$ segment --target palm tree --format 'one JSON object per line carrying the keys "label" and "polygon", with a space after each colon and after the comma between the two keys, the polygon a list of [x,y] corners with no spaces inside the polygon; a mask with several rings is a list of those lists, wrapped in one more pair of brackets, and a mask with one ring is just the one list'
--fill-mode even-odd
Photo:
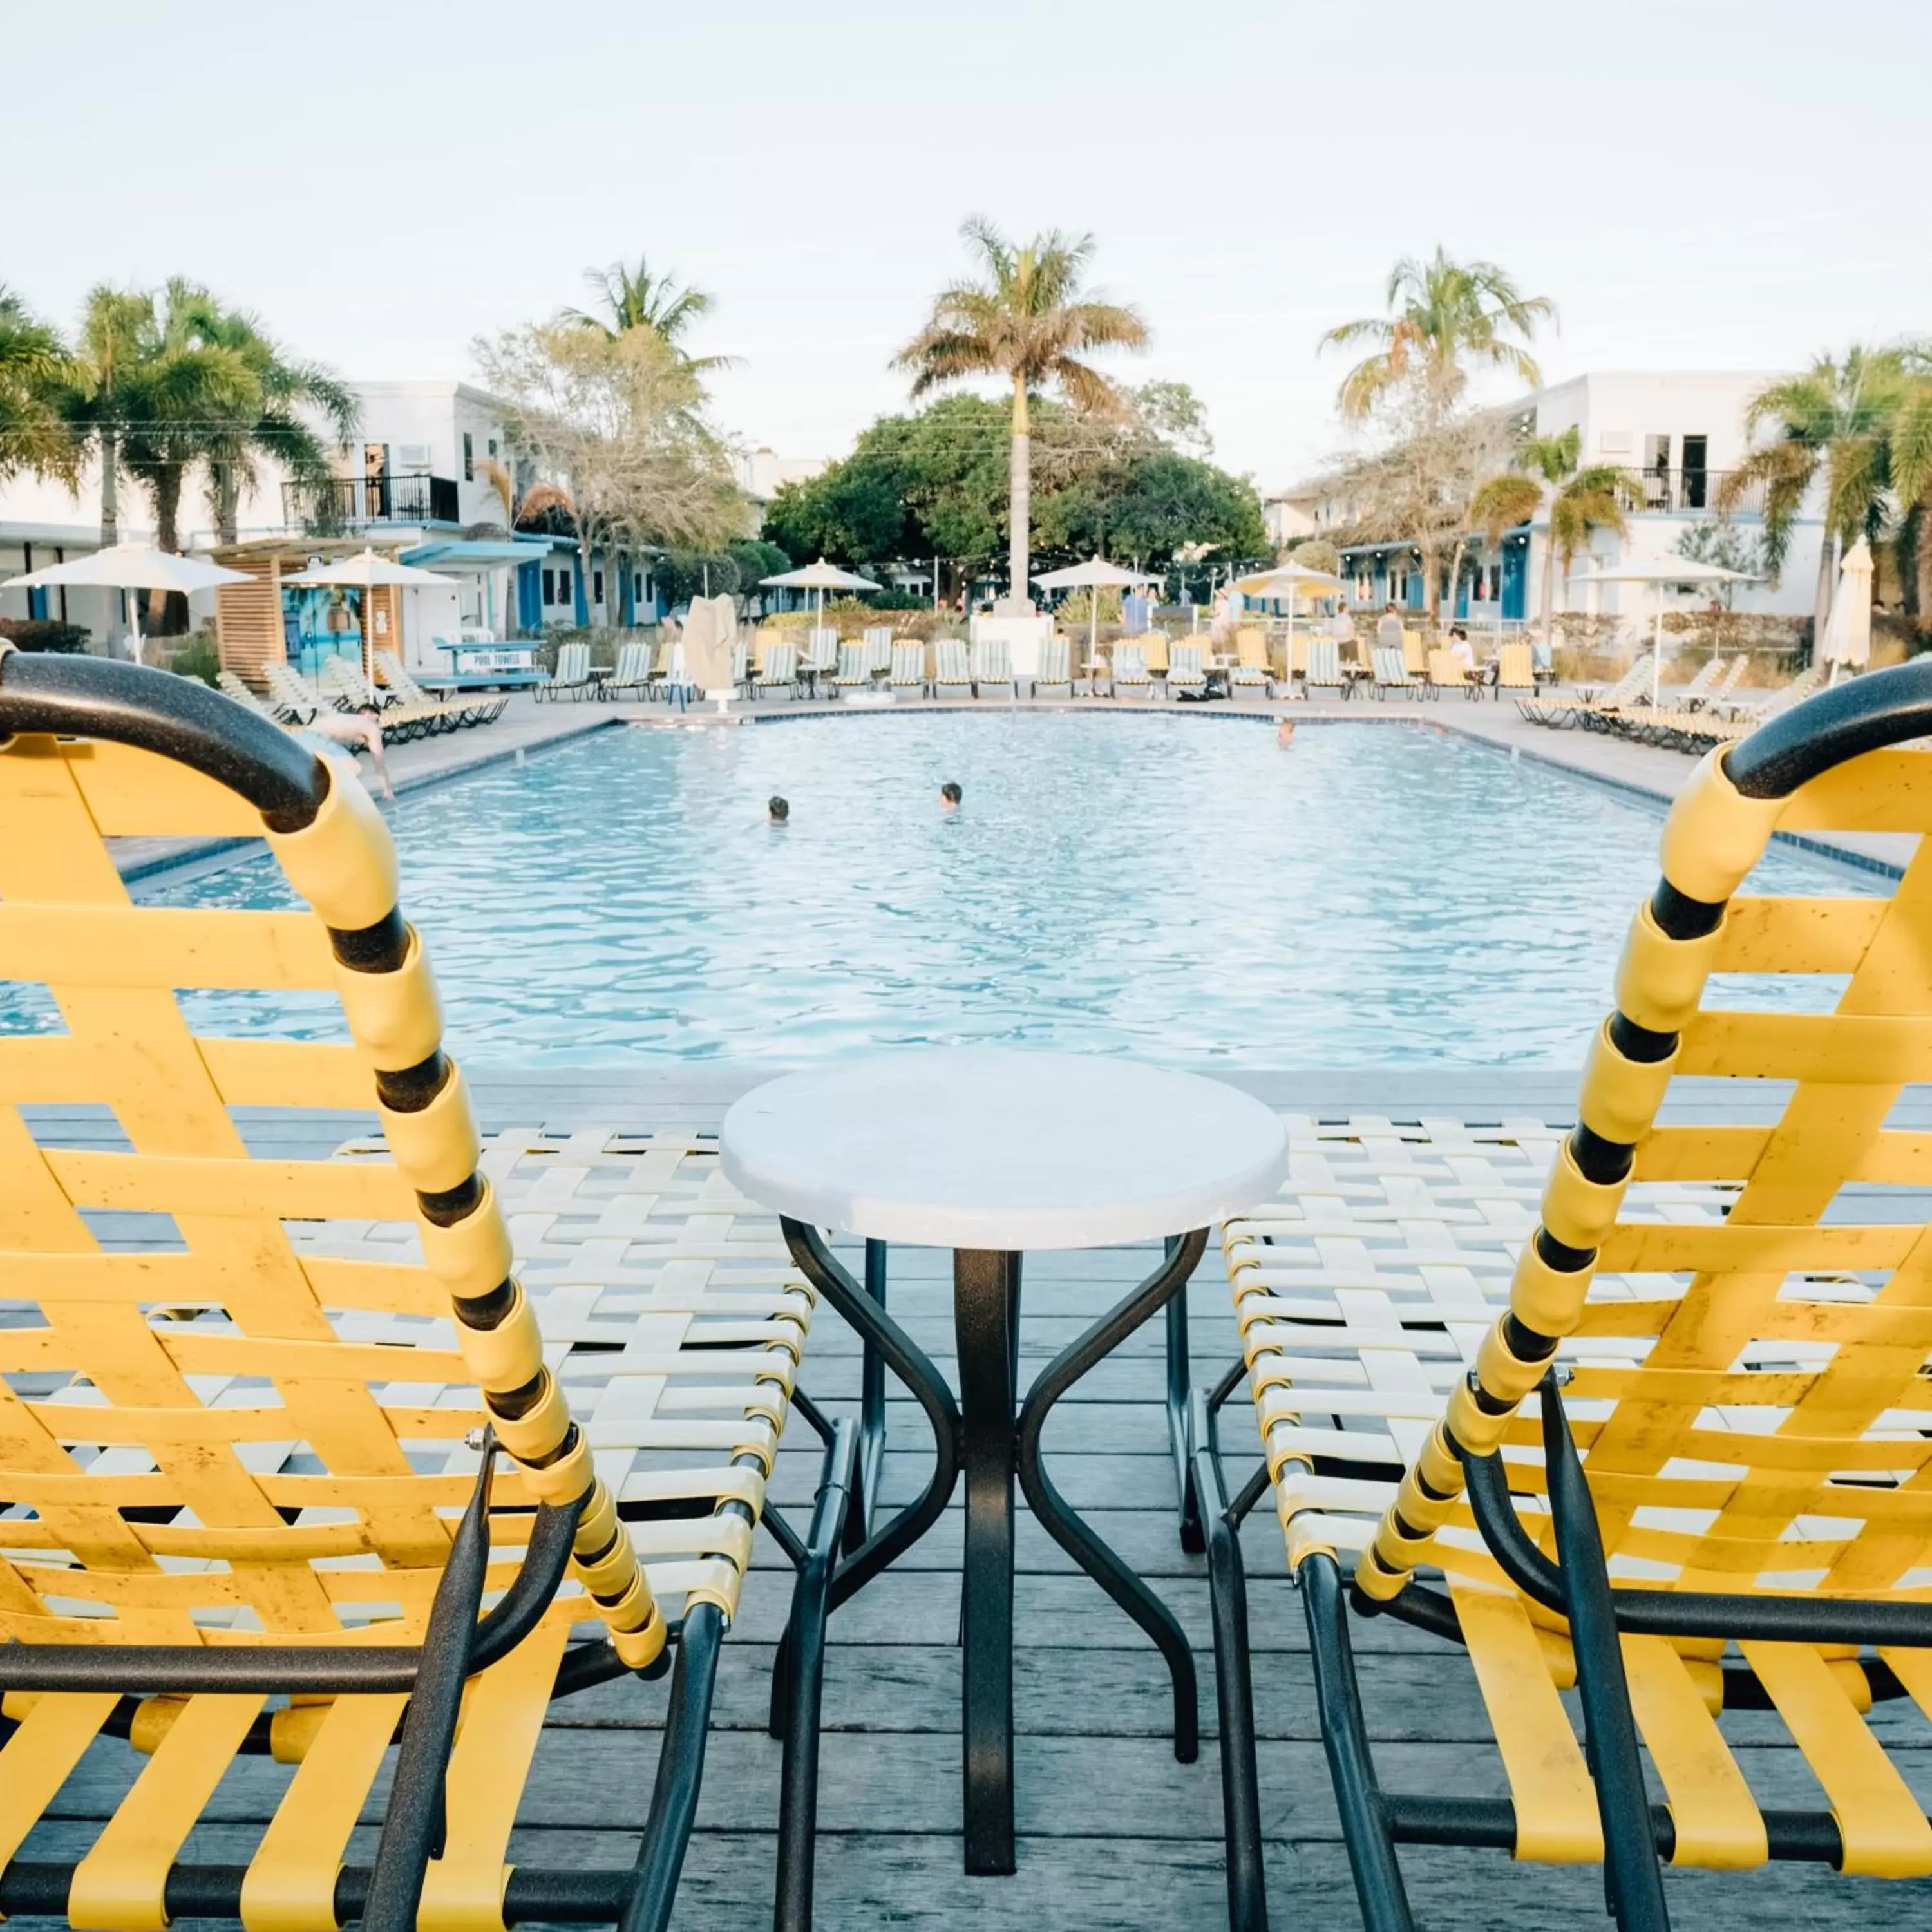
{"label": "palm tree", "polygon": [[1932,622],[1932,342],[1908,344],[1900,353],[1906,384],[1899,400],[1890,434],[1890,475],[1892,488],[1901,514],[1895,544],[1895,562],[1902,582],[1916,581],[1914,604],[1921,627]]}
{"label": "palm tree", "polygon": [[[1478,488],[1471,502],[1471,517],[1483,530],[1491,549],[1498,548],[1504,530],[1531,522],[1544,505],[1546,490],[1558,488],[1576,472],[1581,449],[1580,430],[1574,424],[1559,434],[1526,437],[1517,449],[1511,471],[1490,478]],[[1552,612],[1556,550],[1553,519],[1542,578],[1540,623],[1543,637],[1550,638]]]}
{"label": "palm tree", "polygon": [[724,356],[691,356],[680,340],[690,326],[712,310],[714,297],[696,286],[680,286],[674,280],[675,270],[653,277],[646,257],[640,256],[634,270],[622,262],[586,272],[586,281],[602,298],[602,315],[576,310],[565,310],[564,320],[598,331],[611,338],[633,328],[647,328],[658,337],[686,368],[700,373],[731,366],[737,358]]}
{"label": "palm tree", "polygon": [[1556,307],[1546,296],[1525,297],[1502,268],[1486,260],[1456,263],[1440,246],[1427,262],[1405,257],[1392,270],[1386,287],[1387,315],[1347,322],[1329,330],[1321,339],[1321,348],[1370,341],[1376,352],[1350,370],[1340,386],[1337,400],[1345,416],[1360,420],[1392,393],[1414,382],[1420,393],[1424,428],[1438,428],[1457,405],[1467,385],[1468,362],[1508,368],[1531,388],[1540,384],[1540,370],[1526,346],[1541,322],[1556,320]]}
{"label": "palm tree", "polygon": [[67,350],[54,331],[33,316],[18,295],[0,284],[0,479],[20,470],[71,480],[76,465],[76,446],[60,412],[61,391],[70,365]]}
{"label": "palm tree", "polygon": [[1558,490],[1550,505],[1550,539],[1552,551],[1567,578],[1576,552],[1587,547],[1594,531],[1600,528],[1613,530],[1620,538],[1628,534],[1624,501],[1630,481],[1621,467],[1597,464],[1578,470]]}
{"label": "palm tree", "polygon": [[1720,486],[1718,508],[1732,509],[1754,486],[1764,488],[1763,555],[1774,574],[1786,554],[1799,510],[1815,483],[1824,482],[1826,543],[1822,544],[1814,614],[1819,635],[1828,613],[1839,550],[1862,535],[1876,542],[1894,514],[1892,439],[1896,420],[1916,386],[1900,350],[1853,346],[1840,362],[1821,356],[1807,371],[1773,382],[1754,397],[1745,412],[1748,434],[1771,428],[1772,440],[1751,451]]}
{"label": "palm tree", "polygon": [[[210,422],[202,454],[208,466],[208,503],[221,543],[235,542],[241,490],[256,481],[258,459],[272,458],[299,485],[326,485],[330,477],[329,441],[345,445],[356,431],[359,416],[359,400],[333,373],[320,365],[288,359],[250,314],[226,310],[207,298],[193,319],[200,341],[238,356],[253,379],[256,398],[226,420]],[[318,435],[302,411],[320,416],[332,435],[328,439]]]}
{"label": "palm tree", "polygon": [[1010,463],[1010,598],[1030,608],[1030,434],[1029,399],[1033,392],[1054,385],[1078,409],[1112,415],[1124,406],[1118,391],[1081,356],[1087,351],[1109,346],[1142,347],[1148,340],[1148,327],[1132,308],[1081,297],[1081,284],[1096,248],[1093,236],[1072,237],[1051,230],[1017,248],[982,217],[964,222],[961,234],[983,271],[981,278],[953,283],[938,294],[926,326],[894,358],[893,368],[911,373],[915,399],[949,382],[992,374],[1010,382],[1012,396]]}
{"label": "palm tree", "polygon": [[156,324],[152,296],[140,291],[118,290],[103,283],[91,289],[84,304],[76,358],[62,407],[80,440],[76,450],[91,442],[98,458],[101,475],[100,543],[104,548],[119,542],[118,511],[122,428],[128,391],[136,385],[140,364],[154,352]]}

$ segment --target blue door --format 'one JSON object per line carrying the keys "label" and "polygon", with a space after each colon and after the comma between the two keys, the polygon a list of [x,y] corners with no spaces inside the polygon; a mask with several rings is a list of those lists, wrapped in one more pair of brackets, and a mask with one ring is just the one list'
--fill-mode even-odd
{"label": "blue door", "polygon": [[526,634],[540,632],[543,625],[539,564],[533,562],[518,566],[516,575],[518,629]]}
{"label": "blue door", "polygon": [[1504,620],[1522,620],[1526,612],[1527,544],[1521,542],[1507,544],[1503,554],[1500,611]]}

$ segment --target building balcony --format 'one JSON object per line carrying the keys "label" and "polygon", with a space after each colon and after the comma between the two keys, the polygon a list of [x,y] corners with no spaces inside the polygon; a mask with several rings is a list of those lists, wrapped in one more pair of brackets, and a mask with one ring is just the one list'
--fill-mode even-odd
{"label": "building balcony", "polygon": [[[1629,507],[1638,512],[1668,514],[1718,514],[1724,488],[1733,472],[1700,468],[1628,470]],[[1761,514],[1765,506],[1762,482],[1754,480],[1748,485],[1738,501],[1728,507],[1732,513]]]}
{"label": "building balcony", "polygon": [[320,536],[381,523],[456,524],[460,521],[458,485],[454,479],[418,473],[365,478],[334,478],[320,485],[291,482],[283,484],[284,519],[288,524]]}

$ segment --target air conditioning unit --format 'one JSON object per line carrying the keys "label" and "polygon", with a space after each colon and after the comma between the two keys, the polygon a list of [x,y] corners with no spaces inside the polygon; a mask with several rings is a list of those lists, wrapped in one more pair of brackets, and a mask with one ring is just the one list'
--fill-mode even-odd
{"label": "air conditioning unit", "polygon": [[398,446],[397,453],[399,467],[406,471],[413,470],[428,471],[432,464],[432,447],[428,443],[405,443]]}

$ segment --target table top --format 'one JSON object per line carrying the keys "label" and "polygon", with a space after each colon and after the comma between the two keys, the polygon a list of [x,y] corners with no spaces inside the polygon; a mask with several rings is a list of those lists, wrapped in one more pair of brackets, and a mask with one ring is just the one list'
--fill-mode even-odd
{"label": "table top", "polygon": [[1010,1250],[1072,1249],[1138,1241],[1200,1228],[1271,1196],[1287,1174],[1286,1130],[1274,1112],[1250,1095],[1212,1079],[1114,1059],[992,1047],[885,1052],[779,1078],[740,1100],[728,1113],[720,1136],[725,1175],[754,1202],[796,1220],[882,1240],[928,1246]]}

